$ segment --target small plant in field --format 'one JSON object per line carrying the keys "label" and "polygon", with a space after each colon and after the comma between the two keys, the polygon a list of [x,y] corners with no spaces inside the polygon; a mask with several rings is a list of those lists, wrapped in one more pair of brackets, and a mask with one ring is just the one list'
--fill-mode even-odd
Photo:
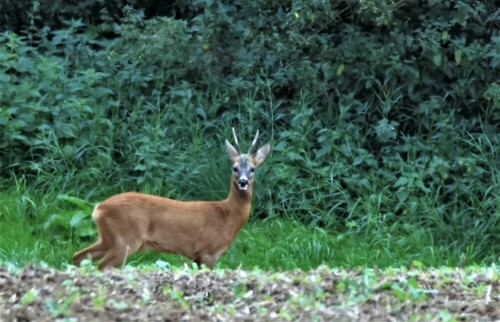
{"label": "small plant in field", "polygon": [[173,290],[170,286],[166,285],[162,287],[162,293],[168,297],[169,298],[176,302],[184,309],[188,309],[189,307],[189,303],[184,297],[183,291]]}
{"label": "small plant in field", "polygon": [[95,296],[93,296],[92,301],[93,304],[96,309],[100,310],[104,308],[106,301],[107,294],[106,293],[106,289],[101,285],[97,286],[97,287]]}
{"label": "small plant in field", "polygon": [[440,321],[447,322],[457,322],[457,319],[451,313],[446,310],[441,310],[439,313],[439,315]]}
{"label": "small plant in field", "polygon": [[370,299],[373,295],[375,291],[375,287],[374,283],[376,278],[375,274],[372,270],[366,269],[363,273],[363,279],[352,279],[352,277],[344,277],[340,279],[336,286],[336,292],[345,297],[346,298],[346,302],[351,304],[355,303],[364,302]]}
{"label": "small plant in field", "polygon": [[232,291],[234,295],[237,299],[242,299],[246,297],[247,291],[248,293],[247,286],[244,284],[236,284],[238,285],[234,286]]}
{"label": "small plant in field", "polygon": [[487,293],[489,286],[483,283],[481,283],[473,288],[475,294],[480,297],[485,297],[483,296]]}
{"label": "small plant in field", "polygon": [[113,299],[109,299],[107,302],[107,305],[117,310],[124,310],[128,308],[129,308],[129,304],[127,302]]}
{"label": "small plant in field", "polygon": [[286,309],[287,308],[281,308],[278,312],[277,317],[278,317],[285,320],[290,321],[294,320],[295,318],[295,314],[294,314]]}
{"label": "small plant in field", "polygon": [[53,297],[46,300],[45,304],[50,313],[55,317],[64,317],[72,314],[70,308],[71,304],[81,296],[81,290],[74,283],[73,279],[65,279],[61,284],[64,288],[64,293],[57,292],[54,294],[52,294]]}
{"label": "small plant in field", "polygon": [[429,291],[422,289],[417,282],[415,277],[411,277],[404,281],[396,282],[391,285],[392,290],[394,295],[400,300],[405,301],[409,300],[415,302],[419,302],[427,299],[427,294]]}
{"label": "small plant in field", "polygon": [[86,259],[82,261],[81,265],[77,269],[82,271],[84,274],[89,275],[99,275],[103,273],[97,269],[95,265],[94,266],[92,262],[90,259]]}
{"label": "small plant in field", "polygon": [[46,301],[45,303],[50,313],[55,317],[66,316],[71,314],[70,307],[71,304],[79,297],[79,293],[74,293],[67,296],[62,296],[61,295],[59,299],[52,298],[47,300]]}
{"label": "small plant in field", "polygon": [[40,292],[38,289],[31,289],[25,293],[21,298],[20,301],[22,305],[28,305],[30,304],[39,296]]}

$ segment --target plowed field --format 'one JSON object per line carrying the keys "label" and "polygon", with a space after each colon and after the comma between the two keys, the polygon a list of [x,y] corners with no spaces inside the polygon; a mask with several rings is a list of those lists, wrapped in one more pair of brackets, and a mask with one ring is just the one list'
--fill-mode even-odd
{"label": "plowed field", "polygon": [[295,271],[274,273],[261,271],[177,269],[173,271],[157,268],[148,271],[129,268],[97,272],[90,268],[77,269],[73,268],[64,271],[28,266],[21,269],[0,268],[0,321],[245,321],[463,321],[491,321],[500,320],[500,283],[498,267],[455,269],[374,269],[342,270],[323,267],[309,272]]}

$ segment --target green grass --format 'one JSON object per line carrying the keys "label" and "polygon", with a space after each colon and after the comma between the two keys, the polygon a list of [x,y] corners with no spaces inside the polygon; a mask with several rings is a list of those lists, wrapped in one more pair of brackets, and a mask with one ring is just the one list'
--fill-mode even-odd
{"label": "green grass", "polygon": [[[451,266],[477,264],[490,264],[496,261],[494,252],[488,256],[478,257],[471,247],[461,243],[436,245],[430,230],[422,227],[405,225],[395,222],[389,228],[382,225],[365,225],[363,229],[355,225],[340,231],[328,231],[317,227],[307,226],[297,221],[280,219],[270,219],[259,221],[254,219],[245,225],[230,249],[222,256],[217,265],[221,268],[235,268],[240,266],[246,269],[258,268],[268,270],[312,269],[324,264],[333,267],[393,267],[417,265],[430,266]],[[21,266],[31,262],[44,262],[59,269],[71,263],[71,257],[74,252],[92,243],[96,237],[95,228],[90,216],[92,205],[83,200],[65,195],[44,195],[18,182],[11,189],[3,189],[0,195],[0,262]],[[147,265],[161,261],[176,266],[191,262],[181,256],[155,253],[138,253],[129,259],[128,264],[136,266]]]}

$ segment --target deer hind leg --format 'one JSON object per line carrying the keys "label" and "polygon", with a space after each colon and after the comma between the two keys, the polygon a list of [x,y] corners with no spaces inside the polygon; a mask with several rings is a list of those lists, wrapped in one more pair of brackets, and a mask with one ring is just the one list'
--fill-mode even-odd
{"label": "deer hind leg", "polygon": [[108,267],[119,267],[124,265],[128,257],[138,251],[143,245],[143,237],[140,232],[133,229],[126,231],[121,230],[119,225],[109,224],[105,219],[97,217],[98,224],[101,223],[99,226],[99,232],[101,237],[108,247],[105,252],[101,257],[102,258],[97,269],[102,270]]}
{"label": "deer hind leg", "polygon": [[107,252],[108,248],[101,240],[98,240],[97,242],[90,246],[78,252],[73,255],[73,263],[75,266],[79,266],[82,260],[83,260],[89,256],[92,261],[101,259],[105,254]]}
{"label": "deer hind leg", "polygon": [[128,257],[139,250],[141,246],[140,241],[135,243],[126,245],[122,243],[116,243],[110,248],[107,251],[98,265],[98,269],[102,270],[108,267],[119,267],[125,264]]}
{"label": "deer hind leg", "polygon": [[109,251],[110,247],[114,242],[114,237],[106,219],[98,216],[98,214],[95,209],[93,215],[97,227],[99,238],[97,242],[86,248],[78,252],[73,255],[73,263],[75,266],[79,266],[82,260],[83,260],[89,256],[92,261],[99,260],[104,257],[107,252]]}

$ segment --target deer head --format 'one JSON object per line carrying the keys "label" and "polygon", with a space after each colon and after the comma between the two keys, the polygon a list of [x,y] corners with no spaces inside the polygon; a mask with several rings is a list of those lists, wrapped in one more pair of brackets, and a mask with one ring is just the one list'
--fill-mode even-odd
{"label": "deer head", "polygon": [[234,128],[232,128],[232,132],[234,140],[235,146],[231,145],[226,139],[225,141],[226,149],[232,165],[232,180],[236,188],[240,191],[246,191],[251,190],[253,183],[253,179],[256,168],[265,160],[270,150],[270,143],[266,144],[261,147],[254,153],[252,153],[258,138],[259,131],[256,132],[256,135],[247,153],[242,155]]}

